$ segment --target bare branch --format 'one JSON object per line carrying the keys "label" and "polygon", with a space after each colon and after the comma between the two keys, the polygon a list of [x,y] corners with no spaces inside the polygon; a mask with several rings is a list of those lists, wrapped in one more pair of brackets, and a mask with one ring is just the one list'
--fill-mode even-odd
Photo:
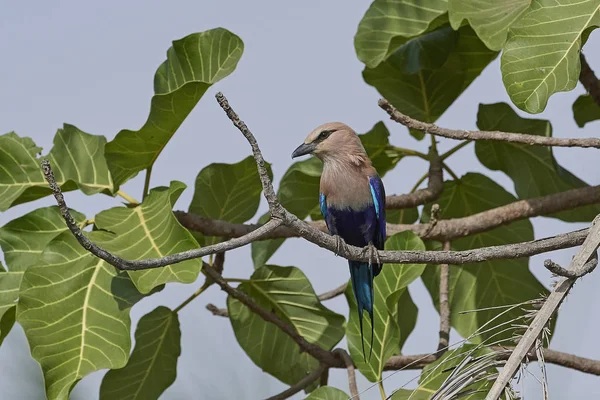
{"label": "bare branch", "polygon": [[[450,319],[449,288],[449,264],[440,264],[439,304],[440,322],[439,338],[438,351],[435,356],[440,357],[445,352],[449,345],[450,327]],[[444,251],[450,251],[450,242],[446,241],[443,246]]]}
{"label": "bare branch", "polygon": [[[600,360],[595,360],[566,353],[550,349],[544,348],[543,353],[545,361],[552,364],[590,374],[600,376]],[[385,363],[384,370],[415,369],[420,369],[433,362],[438,358],[433,354],[417,354],[415,355],[405,355],[393,356]],[[506,347],[494,347],[493,350],[497,352],[496,360],[508,360],[514,348]],[[531,350],[527,355],[527,361],[536,361],[537,357],[535,351]]]}
{"label": "bare branch", "polygon": [[583,53],[580,53],[580,57],[581,69],[579,77],[579,80],[595,102],[600,107],[600,86],[598,80],[593,71],[589,65]]}
{"label": "bare branch", "polygon": [[[522,362],[529,352],[551,317],[559,307],[562,302],[577,279],[563,277],[556,285],[529,326],[526,332],[522,337],[503,368],[487,396],[485,400],[497,400],[518,369]],[[569,269],[573,271],[580,271],[596,251],[600,243],[600,214],[593,221],[588,235],[579,251],[571,261]]]}
{"label": "bare branch", "polygon": [[413,207],[434,201],[439,197],[443,190],[443,182],[442,161],[436,149],[431,149],[429,156],[431,157],[428,175],[428,188],[416,190],[415,192],[408,194],[386,196],[386,209],[401,209]]}
{"label": "bare branch", "polygon": [[597,253],[594,253],[590,259],[581,269],[576,271],[562,268],[561,266],[548,259],[544,261],[544,266],[554,274],[554,275],[559,276],[571,278],[579,278],[591,272],[597,267],[598,261]]}
{"label": "bare branch", "polygon": [[355,367],[351,358],[347,351],[343,349],[339,348],[334,350],[334,353],[339,355],[344,362],[348,373],[349,388],[351,397],[352,400],[359,400],[359,396],[356,379],[355,371]]}
{"label": "bare branch", "polygon": [[405,126],[410,129],[413,129],[434,135],[457,140],[492,140],[535,145],[566,147],[600,148],[600,139],[594,138],[588,138],[584,139],[576,138],[571,139],[532,135],[519,133],[513,133],[497,131],[476,131],[458,130],[443,128],[436,125],[419,121],[412,118],[400,112],[385,99],[379,99],[378,105],[387,112],[391,119]]}
{"label": "bare branch", "polygon": [[318,296],[319,300],[324,301],[324,300],[328,300],[336,297],[344,293],[347,287],[348,282],[345,282],[345,283],[336,288],[329,291],[325,292]]}
{"label": "bare branch", "polygon": [[225,308],[219,308],[213,304],[211,303],[210,303],[206,305],[206,309],[216,316],[226,317],[227,318],[229,317],[228,310]]}
{"label": "bare branch", "polygon": [[311,373],[307,375],[294,385],[280,393],[271,397],[270,397],[265,400],[281,400],[286,399],[290,397],[311,385],[314,382],[319,379],[324,372],[327,371],[327,368],[321,364],[316,370]]}
{"label": "bare branch", "polygon": [[[546,215],[583,206],[600,203],[600,185],[573,189],[567,191],[530,199],[522,200],[465,217],[443,220],[433,226],[429,224],[387,224],[387,231],[390,236],[401,231],[410,230],[414,232],[422,238],[444,241],[451,240],[486,231],[515,221],[537,216]],[[262,225],[255,225],[233,224],[225,221],[208,219],[180,211],[175,212],[182,225],[191,230],[212,236],[237,237],[246,235]],[[259,240],[296,237],[300,235],[288,226],[281,226],[276,229],[262,236]],[[327,233],[324,221],[306,222],[313,228]]]}
{"label": "bare branch", "polygon": [[255,302],[245,293],[229,285],[215,269],[204,263],[203,269],[206,274],[211,277],[218,286],[229,295],[236,299],[249,308],[253,312],[266,321],[272,323],[280,329],[291,338],[300,346],[301,350],[306,352],[325,365],[338,367],[342,365],[341,361],[332,354],[332,352],[325,350],[316,344],[310,343],[291,326],[284,322],[275,314],[266,310]]}

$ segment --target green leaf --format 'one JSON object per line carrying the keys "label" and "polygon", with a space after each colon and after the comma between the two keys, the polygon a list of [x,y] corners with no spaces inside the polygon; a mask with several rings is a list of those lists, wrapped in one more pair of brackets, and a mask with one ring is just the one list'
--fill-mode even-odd
{"label": "green leaf", "polygon": [[[535,146],[497,141],[477,141],[475,145],[476,154],[481,163],[492,170],[499,170],[505,173],[513,180],[518,198],[525,199],[542,196],[588,186],[587,184],[559,165],[553,155],[552,147]],[[515,132],[548,137],[552,137],[552,127],[549,121],[545,120],[520,118],[507,103],[497,103],[488,105],[480,104],[477,125],[480,130]],[[591,205],[548,215],[569,222],[589,222],[600,212],[600,205]]]}
{"label": "green leaf", "polygon": [[[384,62],[375,68],[364,68],[363,79],[376,90],[401,112],[421,121],[432,123],[436,121],[481,72],[498,54],[488,49],[477,37],[471,28],[467,26],[456,32],[449,27],[443,28],[418,37],[407,43],[395,52]],[[418,139],[422,139],[424,133],[410,132]],[[421,61],[435,58],[437,63]],[[415,45],[420,51],[411,50]],[[439,59],[441,54],[444,59]]]}
{"label": "green leaf", "polygon": [[387,223],[400,224],[411,224],[415,222],[419,216],[418,210],[416,207],[414,208],[386,210],[386,219]]}
{"label": "green leaf", "polygon": [[[214,163],[201,170],[196,179],[194,195],[189,208],[189,212],[209,218],[223,220],[233,223],[241,223],[245,222],[254,216],[259,206],[262,189],[254,158],[250,156],[235,164]],[[207,238],[205,245],[213,244],[219,242],[220,238]],[[271,164],[265,163],[271,178],[272,178]]]}
{"label": "green leaf", "polygon": [[[348,323],[346,329],[348,348],[356,366],[366,378],[373,382],[381,380],[384,364],[392,355],[399,354],[401,346],[415,326],[414,312],[410,310],[407,320],[402,317],[403,310],[398,308],[399,301],[404,295],[407,285],[418,278],[425,268],[425,264],[386,264],[379,275],[374,280],[374,334],[372,355],[369,361],[371,323],[367,312],[363,316],[363,329],[365,340],[365,352],[368,353],[366,362],[362,350],[362,342],[360,330],[360,325],[355,298],[350,283],[345,293],[350,307]],[[385,250],[424,250],[425,246],[419,237],[409,230],[394,235],[387,240],[385,246]],[[406,302],[406,298],[402,299]]]}
{"label": "green leaf", "polygon": [[180,340],[181,336],[178,314],[163,306],[159,306],[151,312],[140,319],[135,336],[135,347],[125,368],[110,370],[103,379],[100,390],[100,399],[125,399],[130,400],[141,399],[146,400],[157,399],[176,379],[177,360],[181,352]]}
{"label": "green leaf", "polygon": [[[172,181],[169,188],[164,187],[154,188],[141,204],[133,208],[125,207],[116,207],[100,212],[95,218],[95,224],[98,229],[115,233],[116,235],[98,244],[110,251],[126,259],[160,258],[170,254],[198,248],[198,244],[190,232],[181,226],[172,211],[173,206],[186,187],[182,182]],[[202,261],[198,259],[193,259],[170,266],[139,271],[128,271],[129,275],[140,292],[147,294],[154,288],[168,282],[190,283],[195,281],[201,269]]]}
{"label": "green leaf", "polygon": [[[489,353],[489,350],[469,344],[466,344],[454,350],[447,351],[444,355],[434,362],[426,366],[422,372],[419,381],[419,385],[415,390],[407,389],[401,389],[395,392],[391,397],[392,400],[427,400],[444,384],[456,367],[460,365],[467,357],[477,358]],[[493,380],[483,379],[474,384],[465,387],[459,392],[463,395],[452,397],[468,400],[483,400],[493,384]],[[461,368],[460,372],[468,373],[469,364]],[[465,394],[471,391],[475,392],[470,394]],[[497,371],[495,370],[490,367],[490,371]]]}
{"label": "green leaf", "polygon": [[395,50],[408,40],[419,35],[441,24],[446,21],[447,0],[429,0],[425,1],[409,0],[375,0],[371,5],[360,22],[354,39],[354,43],[358,58],[370,68],[374,68],[382,62]]}
{"label": "green leaf", "polygon": [[[8,223],[0,229],[0,244],[9,270],[5,271],[0,265],[0,317],[2,321],[0,325],[0,343],[10,330],[15,317],[15,307],[23,274],[28,267],[39,264],[43,250],[51,240],[63,232],[69,231],[63,219],[57,206],[53,206],[34,210]],[[85,222],[85,216],[74,210],[70,210],[73,217],[78,224]]]}
{"label": "green leaf", "polygon": [[328,386],[322,386],[313,391],[305,400],[347,400],[351,397],[341,390],[334,387]]}
{"label": "green leaf", "polygon": [[[305,219],[318,205],[320,178],[322,167],[321,161],[316,158],[312,157],[305,160],[293,163],[283,176],[280,182],[277,194],[281,204],[300,219]],[[263,266],[283,243],[285,239],[273,239],[251,243],[252,257],[255,269]],[[264,223],[270,218],[268,213],[260,217],[259,223]]]}
{"label": "green leaf", "polygon": [[[459,314],[463,311],[516,304],[526,301],[536,299],[548,294],[548,290],[533,276],[528,267],[528,258],[507,260],[497,260],[459,266],[451,265],[449,278],[451,318],[452,326],[465,338],[473,334],[484,324],[500,314],[501,310],[494,309],[463,314]],[[442,195],[436,202],[441,206],[441,218],[446,219],[463,217],[514,202],[515,197],[489,178],[477,173],[467,173],[458,181],[445,181]],[[468,250],[483,247],[530,241],[534,239],[533,230],[530,220],[521,220],[485,232],[458,239],[452,242],[452,248],[456,250]],[[421,277],[432,297],[435,307],[439,308],[439,266],[428,266]],[[493,340],[508,339],[514,332],[510,330],[497,334],[501,329],[497,329],[474,337],[470,340],[476,344],[495,335]],[[497,317],[486,329],[523,316],[522,306]],[[423,220],[428,221],[430,204],[425,211]]]}
{"label": "green leaf", "polygon": [[600,119],[600,107],[594,100],[590,95],[586,94],[587,95],[582,95],[577,98],[572,107],[575,121],[579,127],[583,127],[588,123]]}
{"label": "green leaf", "polygon": [[191,34],[179,40],[173,41],[173,45],[167,51],[167,59],[157,69],[154,80],[154,96],[152,97],[149,116],[143,127],[139,131],[121,130],[114,139],[106,145],[106,156],[116,186],[120,186],[143,170],[152,166],[165,146],[210,86],[232,73],[241,57],[243,50],[243,42],[239,37],[223,28],[217,28],[203,32]]}
{"label": "green leaf", "polygon": [[[249,295],[257,304],[274,313],[284,321],[295,328],[308,342],[317,344],[330,351],[344,336],[344,318],[324,307],[319,301],[310,283],[302,271],[297,268],[266,265],[255,270],[250,280],[241,283],[238,288]],[[227,302],[230,319],[235,335],[240,345],[255,364],[284,383],[294,384],[316,368],[319,364],[313,357],[304,352],[300,353],[300,348],[293,340],[274,325],[265,321],[233,297],[229,296]]]}
{"label": "green leaf", "polygon": [[[131,346],[129,310],[141,298],[128,276],[94,256],[78,244],[71,232],[63,232],[50,242],[43,253],[41,263],[28,267],[23,276],[17,309],[17,320],[23,327],[31,348],[31,354],[41,365],[44,376],[47,397],[51,400],[67,400],[74,385],[86,375],[104,368],[120,368],[126,364]],[[93,241],[109,235],[105,232],[92,232],[87,235]]]}
{"label": "green leaf", "polygon": [[[104,147],[107,140],[102,136],[97,136],[86,133],[72,125],[64,124],[63,129],[59,129],[54,139],[54,145],[47,157],[51,163],[56,181],[61,187],[63,192],[78,189],[89,195],[99,193],[111,194],[114,187],[104,156]],[[5,171],[0,176],[0,211],[4,211],[12,206],[42,198],[52,193],[41,171],[40,161],[36,156],[41,153],[42,149],[36,146],[32,139],[27,137],[20,137],[13,132],[0,136],[0,170]]]}
{"label": "green leaf", "polygon": [[412,299],[408,290],[398,290],[396,295],[389,296],[386,302],[388,309],[392,310],[395,304],[397,307],[397,323],[400,328],[401,336],[400,334],[399,348],[401,351],[406,341],[416,326],[418,315],[418,309]]}
{"label": "green leaf", "polygon": [[541,113],[545,108],[549,97],[556,92],[572,90],[577,84],[580,72],[579,56],[582,35],[588,27],[597,26],[600,22],[600,3],[596,0],[533,0],[531,6],[516,23],[511,26],[501,59],[501,68],[504,85],[513,103],[520,109],[530,113]]}
{"label": "green leaf", "polygon": [[470,25],[489,49],[499,51],[506,41],[508,30],[513,23],[520,17],[531,4],[531,0],[512,0],[500,2],[492,0],[449,0],[448,5],[448,9],[449,21],[454,30],[458,30],[464,19],[468,20]]}
{"label": "green leaf", "polygon": [[400,151],[389,143],[389,137],[390,133],[383,122],[380,121],[374,125],[372,129],[364,134],[359,135],[363,146],[377,171],[379,176],[382,177],[389,171],[395,168],[396,164],[406,155]]}

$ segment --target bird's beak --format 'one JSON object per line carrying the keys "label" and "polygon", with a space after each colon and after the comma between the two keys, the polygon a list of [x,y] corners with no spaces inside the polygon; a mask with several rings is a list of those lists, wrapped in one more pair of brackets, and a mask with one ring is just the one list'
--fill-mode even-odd
{"label": "bird's beak", "polygon": [[304,143],[294,150],[292,154],[292,158],[294,158],[305,155],[310,154],[314,151],[316,147],[316,143],[310,143],[308,144]]}

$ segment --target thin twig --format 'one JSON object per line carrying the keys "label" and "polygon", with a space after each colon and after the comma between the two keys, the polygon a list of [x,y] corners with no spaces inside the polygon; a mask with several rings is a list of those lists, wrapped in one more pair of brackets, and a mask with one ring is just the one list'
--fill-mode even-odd
{"label": "thin twig", "polygon": [[348,376],[350,394],[352,400],[360,400],[357,384],[356,380],[355,367],[351,358],[347,351],[340,348],[338,348],[333,351],[340,356],[344,363],[347,370]]}
{"label": "thin twig", "polygon": [[311,373],[307,375],[295,384],[289,388],[278,394],[270,397],[265,400],[281,400],[286,399],[290,397],[311,385],[314,382],[320,378],[323,373],[327,368],[321,364],[316,370]]}
{"label": "thin twig", "polygon": [[329,291],[323,293],[318,296],[319,300],[324,301],[324,300],[328,300],[336,297],[344,293],[347,287],[348,282],[346,282],[341,285]]}
{"label": "thin twig", "polygon": [[544,267],[551,271],[555,276],[559,276],[571,278],[579,278],[591,272],[597,267],[598,261],[597,253],[594,253],[590,259],[581,269],[577,270],[571,270],[563,268],[559,265],[548,259],[544,261]]}
{"label": "thin twig", "polygon": [[229,317],[228,310],[225,308],[219,308],[213,304],[211,303],[210,303],[206,305],[206,309],[211,312],[212,312],[213,315],[218,316],[225,317]]}
{"label": "thin twig", "polygon": [[[451,321],[450,320],[451,316],[449,300],[449,264],[440,264],[440,278],[439,301],[440,325],[438,351],[436,355],[438,358],[443,354],[448,347],[449,341]],[[444,251],[450,251],[450,242],[446,241],[443,245]]]}
{"label": "thin twig", "polygon": [[[497,400],[500,396],[509,382],[511,380],[537,339],[540,335],[550,319],[569,292],[576,279],[564,277],[558,282],[529,326],[526,332],[522,337],[503,368],[487,396],[485,400]],[[588,235],[579,251],[572,260],[569,267],[570,270],[578,271],[587,263],[590,258],[596,251],[600,243],[600,214],[593,221]]]}
{"label": "thin twig", "polygon": [[428,133],[434,135],[457,140],[492,140],[533,145],[566,147],[600,148],[600,139],[596,138],[574,138],[570,139],[515,133],[496,131],[476,131],[458,130],[443,128],[434,124],[422,122],[412,118],[400,112],[385,99],[379,99],[378,105],[387,112],[391,119],[409,128]]}
{"label": "thin twig", "polygon": [[579,80],[597,105],[600,106],[600,86],[598,80],[593,71],[589,65],[583,53],[580,53],[580,57],[581,69],[579,77]]}

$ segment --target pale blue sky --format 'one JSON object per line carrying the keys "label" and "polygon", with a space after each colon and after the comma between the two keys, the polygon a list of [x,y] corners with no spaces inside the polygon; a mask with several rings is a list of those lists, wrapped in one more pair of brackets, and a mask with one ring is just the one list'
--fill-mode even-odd
{"label": "pale blue sky", "polygon": [[[341,120],[363,133],[384,119],[394,144],[426,151],[427,143],[413,140],[404,128],[391,122],[377,105],[378,93],[361,79],[362,66],[353,49],[353,35],[370,1],[287,2],[275,1],[127,1],[82,2],[57,0],[52,2],[4,2],[0,10],[0,74],[3,78],[0,93],[0,133],[12,131],[31,137],[48,152],[56,130],[66,121],[87,132],[112,138],[121,128],[138,129],[146,121],[152,90],[153,76],[172,40],[215,27],[225,27],[241,37],[246,46],[236,72],[210,89],[162,153],[154,168],[152,186],[166,185],[172,180],[184,181],[188,186],[175,208],[187,210],[198,170],[213,162],[237,162],[251,153],[246,143],[214,101],[214,92],[222,91],[256,135],[278,181],[291,162],[290,154],[310,130],[326,121]],[[182,347],[177,380],[161,399],[258,399],[274,394],[285,387],[253,364],[237,344],[228,320],[212,316],[203,307],[210,302],[225,306],[225,295],[214,287],[181,312]],[[600,324],[592,312],[600,303],[595,274],[579,282],[563,306],[551,348],[600,360],[597,334]],[[43,399],[41,369],[31,357],[22,329],[16,326],[0,349],[0,384],[3,398],[30,400]],[[336,287],[349,278],[345,261],[300,240],[289,240],[271,260],[274,264],[298,266],[309,276],[317,293]],[[474,130],[478,103],[510,102],[502,85],[498,60],[494,61],[437,123],[443,126]],[[437,344],[438,317],[422,284],[418,280],[409,288],[421,314],[416,329],[406,343],[406,353],[431,351]],[[598,121],[580,130],[572,119],[571,104],[583,90],[580,84],[573,92],[553,95],[545,112],[534,117],[551,119],[556,137],[598,137]],[[551,398],[587,399],[599,395],[598,378],[550,365],[549,370]],[[596,150],[556,149],[557,161],[590,184],[599,184]],[[198,285],[170,284],[165,291],[138,304],[132,312],[133,332],[139,318],[160,304],[174,307],[197,289]],[[388,193],[407,192],[428,167],[422,160],[406,159],[384,179]],[[512,182],[502,174],[488,171],[477,161],[471,144],[450,160],[451,167],[459,174],[481,170],[514,193]],[[119,200],[101,195],[90,197],[72,192],[66,196],[70,206],[91,216],[103,209],[120,205]],[[226,276],[247,278],[252,270],[249,247],[227,253]],[[537,238],[581,228],[586,224],[567,224],[553,219],[535,218],[534,227]],[[84,378],[73,391],[73,399],[97,399],[104,370]],[[0,215],[0,225],[35,208],[54,204],[48,198],[18,206]],[[388,394],[415,376],[415,372],[400,372],[384,382]],[[532,271],[548,287],[551,280],[542,265],[545,255],[531,258]],[[330,374],[330,384],[348,391],[345,373],[339,369]],[[524,388],[528,400],[540,398],[539,384],[529,378]],[[139,177],[123,187],[125,191],[139,198],[144,180]],[[329,308],[348,316],[344,297],[325,303]],[[566,266],[574,249],[551,254],[554,260]],[[587,51],[589,63],[600,72],[600,55]],[[362,399],[379,399],[379,391],[375,387],[362,395]],[[587,49],[600,44],[595,33],[588,42]],[[370,383],[361,377],[358,385],[365,390]],[[441,140],[442,150],[457,143]],[[267,208],[263,201],[258,216]],[[536,364],[528,368],[537,373]]]}

